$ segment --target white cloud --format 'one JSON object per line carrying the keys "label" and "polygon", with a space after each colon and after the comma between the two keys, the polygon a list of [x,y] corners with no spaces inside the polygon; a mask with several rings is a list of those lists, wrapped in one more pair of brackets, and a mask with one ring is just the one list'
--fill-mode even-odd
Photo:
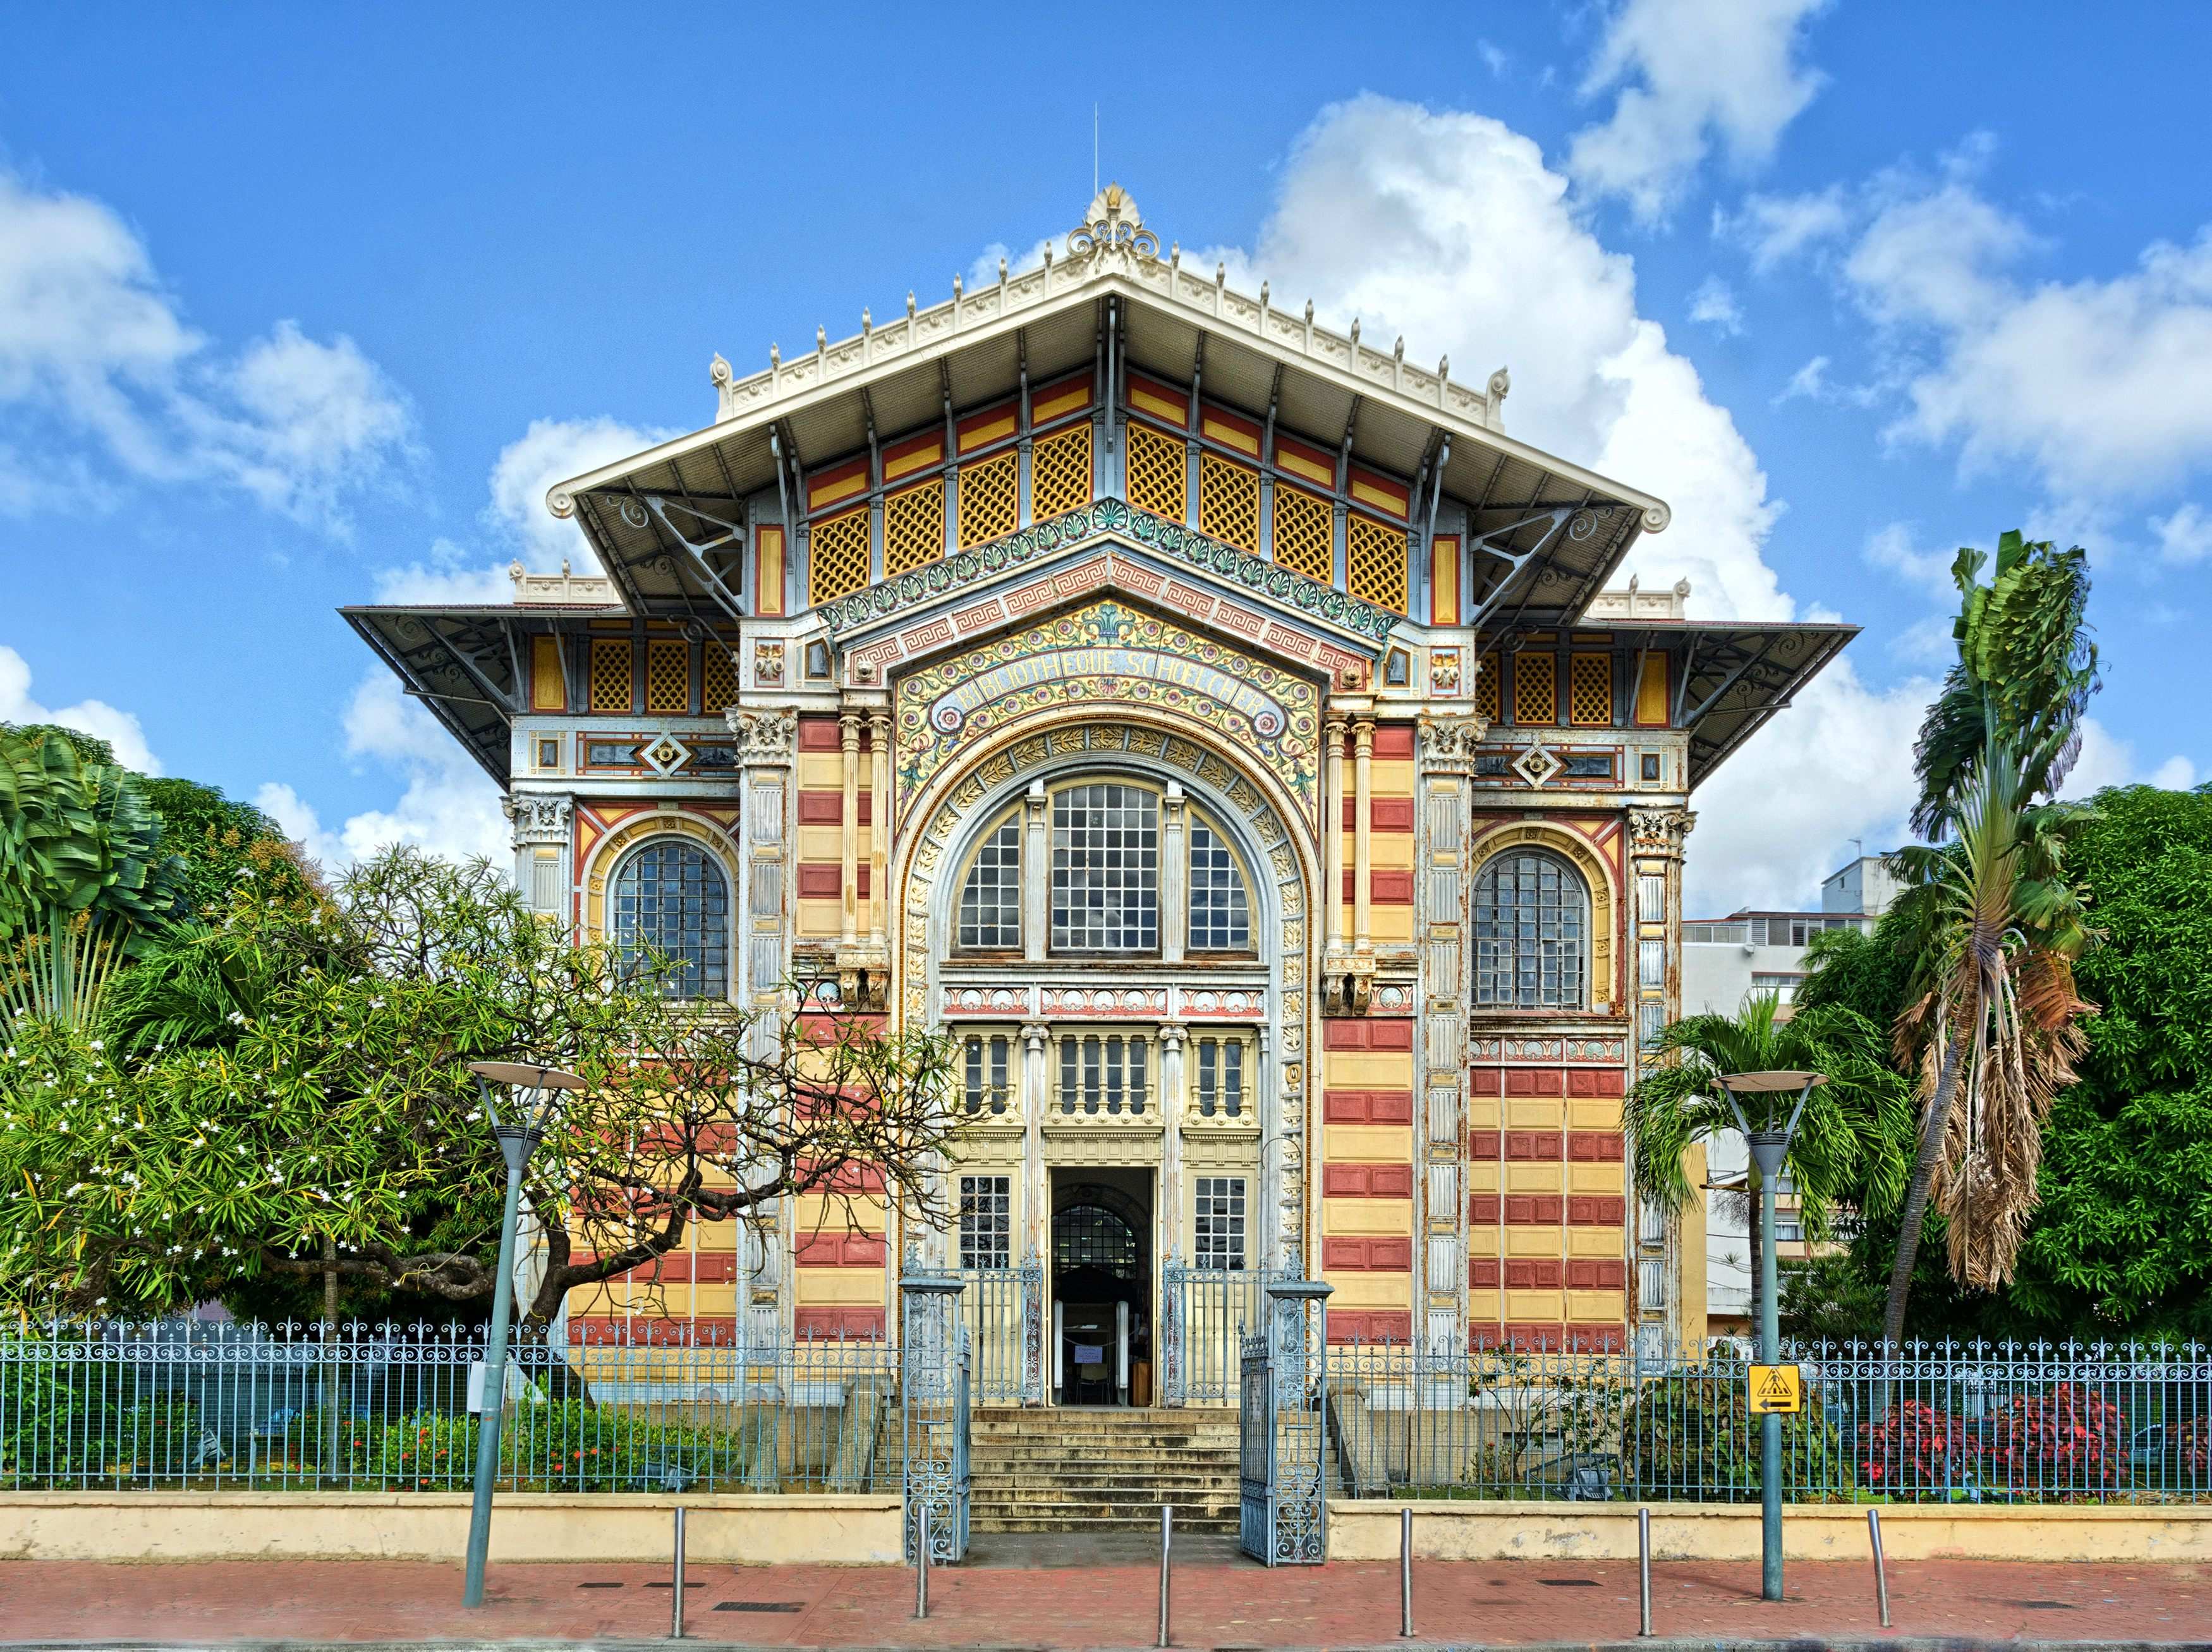
{"label": "white cloud", "polygon": [[2062,797],[2081,800],[2107,787],[2144,784],[2171,789],[2186,789],[2195,784],[2199,774],[2193,761],[2185,755],[2174,754],[2148,767],[2138,760],[2135,743],[2113,735],[2097,718],[2083,718],[2081,750],[2076,762],[2059,792]]}
{"label": "white cloud", "polygon": [[31,696],[32,671],[23,656],[10,646],[0,645],[0,723],[39,723],[59,725],[107,741],[122,765],[149,775],[161,775],[163,766],[149,749],[138,716],[96,699],[88,699],[65,708],[49,709]]}
{"label": "white cloud", "polygon": [[342,534],[349,530],[346,499],[410,457],[411,413],[404,396],[348,337],[318,342],[289,319],[228,355],[187,323],[140,239],[108,205],[88,197],[47,190],[0,166],[0,407],[13,428],[0,452],[0,509],[13,513],[111,504],[134,483],[202,484],[236,489],[282,514]]}
{"label": "white cloud", "polygon": [[1646,222],[1662,218],[1683,192],[1717,142],[1739,167],[1752,166],[1769,159],[1784,129],[1810,103],[1822,80],[1800,61],[1807,23],[1826,0],[1626,0],[1610,13],[1583,89],[1586,96],[1619,88],[1610,118],[1573,136],[1567,171],[1595,194],[1620,196]]}
{"label": "white cloud", "polygon": [[1798,369],[1773,399],[1778,405],[1793,399],[1802,398],[1820,400],[1826,394],[1826,374],[1831,360],[1826,355],[1816,355]]}
{"label": "white cloud", "polygon": [[574,558],[577,573],[592,572],[595,561],[575,520],[554,518],[544,504],[548,490],[556,483],[684,434],[675,427],[638,428],[604,416],[586,419],[538,419],[498,454],[489,479],[489,499],[480,519],[495,540],[514,548],[527,565],[538,571],[553,571],[563,558]]}
{"label": "white cloud", "polygon": [[1051,238],[1041,239],[1018,251],[1000,240],[988,244],[971,264],[963,278],[963,290],[971,292],[997,282],[1002,264],[1010,277],[1042,266],[1047,251],[1054,245]]}
{"label": "white cloud", "polygon": [[1893,521],[1869,535],[1863,549],[1864,559],[1872,566],[1892,573],[1941,604],[1955,607],[1958,593],[1951,572],[1957,550],[1924,549],[1916,547],[1911,525]]}
{"label": "white cloud", "polygon": [[484,855],[498,859],[508,853],[509,835],[499,807],[500,793],[489,778],[426,710],[402,694],[397,680],[379,665],[364,675],[344,717],[345,751],[351,757],[370,759],[405,776],[405,789],[392,807],[356,814],[334,829],[325,829],[318,811],[288,784],[271,782],[260,787],[254,801],[325,866],[343,866],[394,844],[410,844],[450,858]]}
{"label": "white cloud", "polygon": [[1751,195],[1735,215],[1716,208],[1712,222],[1716,237],[1740,243],[1748,250],[1754,271],[1762,275],[1809,248],[1842,234],[1850,226],[1850,213],[1841,185],[1832,185],[1822,191],[1789,197]]}
{"label": "white cloud", "polygon": [[[1428,110],[1369,95],[1326,110],[1294,147],[1255,252],[1218,250],[1252,285],[1263,272],[1285,302],[1309,295],[1339,323],[1358,314],[1369,337],[1406,337],[1425,361],[1435,351],[1486,368],[1509,356],[1516,370],[1508,422],[1515,434],[1668,498],[1675,515],[1667,532],[1642,540],[1628,568],[1648,586],[1690,578],[1693,612],[1705,616],[1788,620],[1797,611],[1763,557],[1765,540],[1779,511],[1754,456],[1727,412],[1710,400],[1692,364],[1668,348],[1664,330],[1638,313],[1632,262],[1603,247],[1568,203],[1568,182],[1528,140],[1485,116]],[[1869,690],[1845,663],[1830,667],[1769,730],[1734,756],[1697,803],[1704,823],[1691,841],[1690,874],[1699,899],[1808,899],[1847,836],[1892,835],[1910,805],[1910,742],[1929,688],[1917,683],[1884,695]],[[1501,244],[1517,249],[1511,260],[1489,256]]]}
{"label": "white cloud", "polygon": [[1503,49],[1487,39],[1479,39],[1476,44],[1477,54],[1494,77],[1502,78],[1508,73],[1511,62],[1510,55]]}
{"label": "white cloud", "polygon": [[1725,335],[1736,335],[1743,331],[1744,314],[1729,283],[1717,275],[1709,275],[1692,295],[1688,314],[1691,320],[1712,326]]}
{"label": "white cloud", "polygon": [[2166,518],[2152,518],[2149,525],[2158,538],[2163,560],[2171,564],[2186,565],[2212,558],[2212,517],[2192,501],[2184,503]]}

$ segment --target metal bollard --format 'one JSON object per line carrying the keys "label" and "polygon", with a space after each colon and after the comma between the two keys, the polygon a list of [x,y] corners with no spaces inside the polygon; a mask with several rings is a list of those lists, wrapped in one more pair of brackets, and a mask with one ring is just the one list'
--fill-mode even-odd
{"label": "metal bollard", "polygon": [[1401,1509],[1401,1637],[1412,1637],[1414,1632],[1412,1566],[1413,1549],[1413,1511],[1409,1506]]}
{"label": "metal bollard", "polygon": [[1868,1515],[1881,1627],[1890,1628],[1892,1620],[1886,1574],[1885,1560],[1877,1508],[1869,1506]]}
{"label": "metal bollard", "polygon": [[671,1638],[680,1640],[684,1637],[685,1582],[686,1511],[680,1505],[675,1509],[673,1527],[672,1600]]}
{"label": "metal bollard", "polygon": [[1161,1508],[1161,1538],[1158,1648],[1166,1648],[1171,1646],[1170,1602],[1170,1558],[1172,1539],[1172,1505],[1163,1504]]}
{"label": "metal bollard", "polygon": [[928,1587],[929,1551],[931,1536],[930,1511],[927,1503],[922,1503],[917,1509],[916,1573],[916,1601],[915,1615],[917,1619],[926,1619],[928,1614]]}
{"label": "metal bollard", "polygon": [[1650,1559],[1650,1513],[1648,1508],[1640,1508],[1638,1511],[1639,1564],[1640,1637],[1650,1637],[1653,1635]]}

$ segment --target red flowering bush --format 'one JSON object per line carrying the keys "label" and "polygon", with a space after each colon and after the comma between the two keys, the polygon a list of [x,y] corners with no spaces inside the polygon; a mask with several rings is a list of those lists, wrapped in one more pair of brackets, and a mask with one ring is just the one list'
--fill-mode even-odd
{"label": "red flowering bush", "polygon": [[1879,1420],[1862,1425],[1858,1468],[1862,1484],[1869,1490],[1906,1495],[1962,1481],[1971,1464],[1965,1427],[1954,1414],[1916,1400],[1905,1400]]}
{"label": "red flowering bush", "polygon": [[2173,1444],[2182,1472],[2192,1479],[2202,1479],[2212,1467],[2212,1415],[2200,1415],[2172,1427]]}
{"label": "red flowering bush", "polygon": [[2060,1382],[2043,1394],[2017,1397],[1992,1419],[1983,1452],[1990,1479],[2014,1486],[2089,1490],[2117,1483],[2125,1465],[2124,1416],[2120,1407],[2092,1387]]}

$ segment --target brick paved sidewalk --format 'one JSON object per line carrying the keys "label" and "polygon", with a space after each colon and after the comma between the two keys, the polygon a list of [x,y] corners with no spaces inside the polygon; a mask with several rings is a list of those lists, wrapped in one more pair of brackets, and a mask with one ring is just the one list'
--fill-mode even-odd
{"label": "brick paved sidewalk", "polygon": [[[0,1560],[0,1644],[102,1643],[173,1646],[259,1643],[647,1642],[668,1635],[671,1599],[665,1567],[495,1565],[484,1610],[462,1610],[460,1567],[414,1563],[305,1562],[111,1564]],[[931,1619],[913,1621],[911,1572],[884,1569],[693,1567],[687,1594],[688,1633],[700,1640],[753,1645],[1150,1647],[1156,1630],[1157,1570],[1109,1564],[1048,1571],[1010,1567],[944,1569],[933,1574]],[[1891,1570],[1895,1637],[1914,1642],[2212,1643],[2212,1567],[2184,1564],[2104,1566],[1957,1562],[1898,1564]],[[1174,1575],[1175,1643],[1190,1649],[1371,1645],[1395,1642],[1398,1624],[1397,1568],[1370,1563],[1270,1571],[1249,1564],[1190,1564]],[[1424,1641],[1524,1646],[1632,1641],[1638,1625],[1632,1564],[1425,1563],[1416,1566],[1416,1622]],[[1674,1643],[1791,1639],[1799,1644],[1880,1640],[1866,1564],[1801,1564],[1790,1570],[1790,1599],[1773,1606],[1759,1600],[1757,1565],[1667,1563],[1655,1569],[1655,1631]]]}

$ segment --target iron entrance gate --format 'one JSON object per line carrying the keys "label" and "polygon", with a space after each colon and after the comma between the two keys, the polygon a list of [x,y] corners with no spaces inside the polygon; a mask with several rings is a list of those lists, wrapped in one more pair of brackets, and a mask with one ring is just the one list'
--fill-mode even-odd
{"label": "iron entrance gate", "polygon": [[1267,1564],[1319,1564],[1326,1559],[1326,1301],[1333,1287],[1315,1281],[1282,1281],[1266,1287],[1268,1306],[1261,1331],[1243,1339],[1240,1367],[1240,1539],[1243,1551]]}
{"label": "iron entrance gate", "polygon": [[1270,1279],[1282,1277],[1265,1271],[1199,1268],[1170,1260],[1162,1272],[1160,1357],[1162,1402],[1168,1406],[1234,1404],[1237,1401],[1242,1339],[1260,1328],[1266,1307],[1265,1287]]}
{"label": "iron entrance gate", "polygon": [[913,1560],[926,1522],[932,1562],[949,1564],[964,1558],[968,1540],[971,1484],[969,1461],[970,1405],[968,1333],[958,1311],[963,1287],[957,1276],[921,1273],[901,1279],[901,1380],[902,1406],[904,1552]]}
{"label": "iron entrance gate", "polygon": [[959,1317],[967,1333],[970,1362],[971,1393],[975,1404],[988,1406],[1042,1403],[1044,1397],[1044,1278],[1042,1264],[1034,1257],[1015,1268],[955,1268],[939,1275],[962,1286]]}

